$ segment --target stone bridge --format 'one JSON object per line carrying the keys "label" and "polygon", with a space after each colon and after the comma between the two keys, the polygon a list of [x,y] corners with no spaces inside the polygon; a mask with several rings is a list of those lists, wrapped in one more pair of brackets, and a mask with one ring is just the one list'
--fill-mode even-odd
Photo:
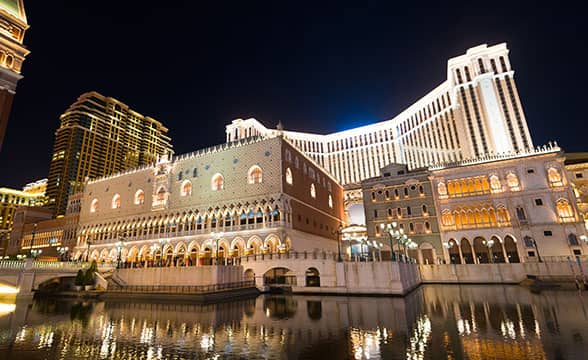
{"label": "stone bridge", "polygon": [[[33,261],[32,259],[27,259],[23,261],[15,260],[0,260],[0,297],[13,296],[18,298],[23,297],[31,297],[34,291],[38,289],[41,284],[54,279],[70,277],[76,277],[78,270],[88,268],[90,263],[54,262]],[[99,264],[99,272],[107,272],[113,269],[110,264]]]}

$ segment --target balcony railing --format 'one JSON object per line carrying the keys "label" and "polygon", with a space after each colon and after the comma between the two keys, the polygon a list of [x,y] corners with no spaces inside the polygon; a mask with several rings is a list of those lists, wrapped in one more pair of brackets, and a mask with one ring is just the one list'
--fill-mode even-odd
{"label": "balcony railing", "polygon": [[[257,223],[240,225],[228,226],[209,227],[198,229],[175,231],[155,232],[147,234],[135,235],[126,235],[122,234],[121,236],[126,237],[126,240],[136,241],[166,238],[171,238],[209,234],[212,232],[218,232],[229,233],[249,230],[270,229],[282,227],[287,227],[290,225],[285,221],[273,221],[275,222]],[[105,239],[101,239],[89,240],[94,245],[115,242],[119,240],[118,238],[107,238]],[[79,245],[84,246],[84,242]]]}

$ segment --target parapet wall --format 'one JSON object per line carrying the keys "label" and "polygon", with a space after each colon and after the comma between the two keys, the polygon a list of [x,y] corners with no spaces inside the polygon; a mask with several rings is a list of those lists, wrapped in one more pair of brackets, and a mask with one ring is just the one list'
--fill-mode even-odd
{"label": "parapet wall", "polygon": [[[534,275],[540,278],[552,279],[563,278],[571,279],[575,276],[583,274],[577,262],[573,261],[571,262],[557,262],[496,264],[462,264],[420,265],[419,268],[423,283],[511,283],[519,283],[526,279],[528,275]],[[585,273],[588,268],[588,262],[582,262],[582,268]]]}
{"label": "parapet wall", "polygon": [[200,266],[198,267],[160,267],[136,269],[121,269],[117,270],[117,277],[123,282],[125,286],[193,286],[210,285],[234,283],[244,281],[243,275],[244,269],[240,266]]}

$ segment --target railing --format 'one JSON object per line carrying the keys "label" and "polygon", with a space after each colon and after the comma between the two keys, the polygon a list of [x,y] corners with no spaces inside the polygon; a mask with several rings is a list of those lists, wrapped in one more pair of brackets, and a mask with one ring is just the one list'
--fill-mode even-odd
{"label": "railing", "polygon": [[[254,254],[233,258],[236,265],[255,261],[278,260],[288,259],[313,260],[329,260],[338,261],[338,253],[319,251],[311,252],[307,251],[302,252],[290,251],[282,253]],[[382,260],[381,255],[377,252],[373,253],[366,253],[362,255],[356,255],[350,256],[346,254],[341,254],[342,261],[349,262],[372,262],[389,261],[387,260]],[[400,262],[411,263],[416,263],[416,260],[402,254],[396,254],[399,258]]]}
{"label": "railing", "polygon": [[16,260],[0,260],[0,269],[5,270],[20,270],[25,268],[25,263],[24,261]]}
{"label": "railing", "polygon": [[[541,262],[549,263],[562,262],[567,262],[572,261],[570,262],[577,263],[576,256],[570,256],[541,256]],[[525,263],[536,263],[540,262],[537,256],[533,257],[525,256],[523,258]],[[582,262],[588,262],[588,255],[581,255],[577,257],[579,257]]]}
{"label": "railing", "polygon": [[[221,225],[213,228],[209,226],[205,228],[188,230],[165,232],[155,232],[147,234],[135,235],[130,234],[126,235],[128,241],[138,241],[145,240],[173,238],[206,234],[210,234],[215,231],[221,231],[225,233],[235,232],[247,230],[262,229],[270,229],[290,226],[286,221],[269,221],[271,222],[246,224],[242,225],[226,226]],[[118,240],[114,238],[105,238],[98,240],[99,239],[90,240],[94,245],[109,244]],[[85,246],[83,243],[81,247]]]}
{"label": "railing", "polygon": [[133,293],[139,292],[146,293],[156,293],[179,294],[204,294],[230,290],[251,288],[255,287],[255,281],[253,280],[246,281],[230,283],[207,285],[192,286],[156,285],[118,285],[117,288],[107,290],[110,292]]}
{"label": "railing", "polygon": [[[55,271],[76,272],[81,269],[85,269],[89,267],[91,263],[83,262],[59,262],[55,261],[51,262],[46,261],[14,260],[0,260],[0,270],[15,270],[22,271],[26,270],[39,271]],[[115,264],[99,263],[98,268],[99,271],[107,271],[115,268]]]}

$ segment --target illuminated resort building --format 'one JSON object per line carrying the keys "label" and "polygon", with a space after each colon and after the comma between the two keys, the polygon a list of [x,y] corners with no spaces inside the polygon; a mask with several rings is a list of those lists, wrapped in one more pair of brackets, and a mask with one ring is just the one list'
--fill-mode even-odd
{"label": "illuminated resort building", "polygon": [[116,260],[120,245],[122,261],[141,267],[147,262],[164,260],[167,264],[182,265],[212,264],[215,257],[220,263],[245,254],[274,253],[294,249],[298,251],[315,250],[337,251],[337,242],[333,232],[341,223],[343,212],[342,187],[313,161],[281,137],[268,139],[249,138],[170,158],[164,154],[156,163],[113,175],[88,181],[83,191],[78,230],[78,246],[74,254],[74,258],[85,258],[89,254],[90,259],[109,261]]}
{"label": "illuminated resort building", "polygon": [[27,20],[24,7],[23,0],[0,0],[0,151],[2,147],[7,126],[18,81],[23,78],[21,71],[22,65],[29,52],[23,45],[24,35],[29,26]]}
{"label": "illuminated resort building", "polygon": [[44,187],[46,183],[46,179],[42,179],[34,183],[28,184],[21,190],[6,188],[0,188],[0,255],[4,254],[7,248],[14,219],[17,208],[24,206],[40,206],[44,205]]}
{"label": "illuminated resort building", "polygon": [[453,164],[434,166],[430,168],[432,184],[440,223],[443,246],[436,255],[450,263],[527,262],[535,262],[542,258],[558,258],[562,260],[587,253],[586,231],[564,163],[566,157],[557,145],[549,145],[531,151],[483,157],[476,160],[462,161]]}
{"label": "illuminated resort building", "polygon": [[117,172],[154,162],[160,155],[171,153],[172,149],[170,139],[167,135],[168,129],[155,119],[142,115],[116,99],[105,97],[95,92],[82,94],[60,117],[60,125],[55,134],[55,142],[49,172],[47,193],[49,205],[54,211],[56,216],[65,215],[69,195],[81,191],[85,180],[113,174]]}
{"label": "illuminated resort building", "polygon": [[407,249],[395,238],[394,242],[395,252],[404,253],[424,264],[448,263],[459,264],[521,262],[538,262],[540,257],[544,259],[565,259],[588,253],[588,246],[582,214],[576,203],[573,185],[564,165],[565,156],[558,146],[552,144],[533,150],[507,154],[483,156],[479,158],[406,171],[401,165],[394,164],[382,169],[383,175],[362,182],[368,239],[388,245],[389,235],[382,227],[392,223],[416,245],[413,249]]}
{"label": "illuminated resort building", "polygon": [[588,153],[567,153],[565,163],[569,178],[574,190],[576,197],[576,201],[587,229],[588,229]]}
{"label": "illuminated resort building", "polygon": [[534,149],[514,79],[514,72],[509,61],[507,45],[503,43],[493,46],[481,45],[467,50],[466,54],[450,59],[447,68],[447,80],[395,117],[389,120],[345,131],[325,135],[268,129],[255,119],[238,119],[226,126],[226,142],[257,136],[268,137],[276,136],[280,133],[300,150],[320,165],[342,184],[347,188],[356,188],[363,179],[380,176],[380,169],[391,163],[402,163],[413,169],[433,164],[478,157],[486,154],[515,152]]}

